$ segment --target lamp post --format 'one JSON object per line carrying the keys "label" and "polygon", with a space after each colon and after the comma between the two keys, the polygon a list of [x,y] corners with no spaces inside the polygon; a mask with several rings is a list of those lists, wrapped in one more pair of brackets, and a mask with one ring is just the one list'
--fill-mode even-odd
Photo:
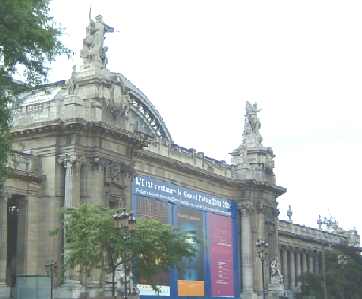
{"label": "lamp post", "polygon": [[50,277],[50,299],[53,299],[53,295],[54,279],[54,272],[56,271],[57,267],[57,263],[53,261],[50,261],[49,263],[45,265],[45,268],[47,273]]}
{"label": "lamp post", "polygon": [[[113,218],[115,222],[116,227],[120,229],[122,237],[123,237],[125,241],[132,236],[130,234],[132,230],[133,230],[136,223],[136,219],[133,213],[127,213],[126,209],[125,208],[121,211],[117,211],[113,216]],[[123,256],[124,276],[124,298],[126,299],[129,292],[128,293],[128,288],[127,284],[128,280],[128,276],[129,270],[132,268],[128,265],[127,258],[127,252],[125,251]],[[114,295],[114,280],[112,281],[113,287],[113,297]]]}
{"label": "lamp post", "polygon": [[11,205],[13,206],[8,207],[8,211],[10,215],[16,215],[16,216],[18,215],[20,210],[19,209],[16,205]]}
{"label": "lamp post", "polygon": [[267,298],[266,297],[265,295],[266,295],[264,279],[264,263],[266,258],[268,254],[268,250],[269,244],[264,240],[262,240],[258,239],[256,243],[256,248],[258,256],[261,262],[262,270],[262,287],[263,299]]}

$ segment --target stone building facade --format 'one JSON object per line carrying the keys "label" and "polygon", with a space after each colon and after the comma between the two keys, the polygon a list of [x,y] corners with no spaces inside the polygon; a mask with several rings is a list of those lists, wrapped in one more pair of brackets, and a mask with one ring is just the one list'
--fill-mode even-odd
{"label": "stone building facade", "polygon": [[[256,246],[258,240],[268,241],[264,275],[264,289],[270,289],[269,294],[293,296],[292,291],[298,289],[298,276],[305,271],[321,271],[324,248],[334,244],[348,242],[350,236],[330,233],[278,220],[277,198],[286,192],[285,188],[277,185],[274,173],[274,157],[272,149],[263,145],[260,133],[260,123],[256,104],[247,103],[243,135],[240,139],[240,146],[232,152],[232,164],[213,159],[193,149],[187,149],[175,144],[161,116],[146,96],[122,74],[109,71],[106,67],[106,49],[103,45],[104,34],[113,30],[99,18],[90,21],[81,55],[83,59],[82,65],[74,67],[71,79],[43,86],[20,96],[13,108],[13,151],[9,161],[10,176],[6,181],[0,203],[0,298],[8,298],[11,287],[15,287],[15,274],[45,274],[44,265],[53,259],[62,266],[63,240],[48,233],[60,226],[59,212],[64,208],[77,208],[83,203],[91,203],[108,207],[134,209],[132,188],[135,177],[150,177],[215,198],[228,198],[235,208],[233,239],[234,257],[233,298],[261,298],[263,289],[262,268]],[[78,298],[83,288],[76,277],[57,284],[56,298]],[[269,270],[273,262],[277,269]]]}

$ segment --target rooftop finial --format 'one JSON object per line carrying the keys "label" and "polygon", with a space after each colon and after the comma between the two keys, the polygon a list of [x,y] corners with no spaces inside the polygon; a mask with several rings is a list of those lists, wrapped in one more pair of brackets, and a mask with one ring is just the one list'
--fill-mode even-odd
{"label": "rooftop finial", "polygon": [[292,219],[293,212],[291,208],[291,205],[289,205],[289,207],[287,211],[287,215],[289,219],[289,222],[292,223],[293,222]]}
{"label": "rooftop finial", "polygon": [[91,7],[89,13],[89,24],[86,29],[86,36],[83,40],[83,47],[80,53],[80,55],[83,60],[83,65],[86,66],[94,65],[95,66],[105,67],[108,61],[106,55],[108,48],[104,46],[104,41],[106,33],[114,32],[114,28],[104,23],[101,15],[96,16],[94,21],[91,17]]}

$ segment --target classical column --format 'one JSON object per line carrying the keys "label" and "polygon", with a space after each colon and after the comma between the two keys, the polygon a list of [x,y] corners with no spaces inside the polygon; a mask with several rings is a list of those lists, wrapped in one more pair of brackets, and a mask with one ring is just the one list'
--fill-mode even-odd
{"label": "classical column", "polygon": [[315,268],[315,273],[318,274],[320,273],[320,255],[317,251],[315,254],[315,266],[314,270]]}
{"label": "classical column", "polygon": [[295,258],[295,254],[293,249],[291,249],[290,252],[290,289],[294,289],[296,285],[296,279]]}
{"label": "classical column", "polygon": [[2,195],[0,198],[0,288],[6,286],[6,280],[7,260],[7,209],[8,211],[7,204],[7,195]]}
{"label": "classical column", "polygon": [[314,273],[315,269],[314,271],[314,256],[312,251],[309,255],[309,271],[310,273]]}
{"label": "classical column", "polygon": [[283,260],[283,270],[284,282],[284,286],[287,290],[289,286],[288,263],[288,252],[287,248],[283,248],[282,250]]}
{"label": "classical column", "polygon": [[306,252],[304,251],[302,251],[302,272],[305,273],[307,272],[307,259]]}
{"label": "classical column", "polygon": [[97,157],[95,157],[92,162],[92,165],[90,173],[88,174],[90,178],[89,191],[90,189],[89,197],[89,201],[94,204],[102,206],[105,205],[104,177],[104,162],[101,158]]}
{"label": "classical column", "polygon": [[[259,240],[266,240],[265,231],[265,217],[264,215],[265,209],[264,205],[260,202],[258,202],[256,206],[256,224],[257,222],[256,231],[256,239]],[[260,258],[256,257],[254,271],[255,271],[254,275],[255,281],[255,289],[261,293],[263,288],[262,283],[263,279],[262,275],[262,266]],[[267,276],[268,268],[266,260],[265,263],[264,267],[265,267],[264,273],[265,287],[266,287],[268,283]]]}
{"label": "classical column", "polygon": [[244,204],[241,208],[241,259],[242,281],[242,293],[246,294],[253,292],[253,265],[252,246],[251,223],[250,215],[250,211],[251,207]]}
{"label": "classical column", "polygon": [[8,212],[8,208],[7,203],[8,197],[7,193],[3,193],[0,197],[0,298],[10,298],[10,289],[7,285],[6,281],[7,271],[7,226],[8,218],[7,220]]}
{"label": "classical column", "polygon": [[322,248],[321,258],[321,262],[322,278],[323,293],[323,297],[324,299],[328,299],[327,296],[328,296],[327,292],[326,279],[326,269],[325,252],[325,248]]}
{"label": "classical column", "polygon": [[[77,163],[75,155],[66,154],[63,161],[63,165],[65,169],[64,200],[64,209],[66,210],[72,208],[78,207],[80,202],[80,186],[78,170],[79,163]],[[78,298],[80,295],[81,287],[79,279],[78,271],[74,271],[71,269],[64,269],[64,283],[62,287],[56,297],[63,299],[68,298]],[[65,242],[66,240],[66,226],[63,230],[64,254],[64,260],[66,260],[69,253]],[[66,222],[66,218],[63,220]]]}
{"label": "classical column", "polygon": [[64,160],[65,174],[65,179],[64,200],[64,209],[68,209],[73,207],[73,163],[75,162],[75,158],[67,154]]}
{"label": "classical column", "polygon": [[297,281],[300,277],[302,273],[302,260],[301,253],[298,249],[296,252],[296,269],[297,269],[296,273],[297,273],[296,277]]}
{"label": "classical column", "polygon": [[45,258],[46,254],[43,249],[40,245],[42,233],[43,233],[39,220],[41,217],[41,209],[39,200],[36,196],[32,195],[28,195],[26,199],[26,211],[26,217],[25,221],[27,229],[26,248],[26,272],[29,274],[36,274],[44,272],[44,266],[48,260]]}

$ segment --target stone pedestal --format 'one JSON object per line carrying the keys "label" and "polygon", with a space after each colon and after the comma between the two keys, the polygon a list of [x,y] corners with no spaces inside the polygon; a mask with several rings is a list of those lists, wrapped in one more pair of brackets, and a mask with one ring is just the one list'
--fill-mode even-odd
{"label": "stone pedestal", "polygon": [[10,297],[10,288],[4,283],[0,282],[0,299],[9,299]]}
{"label": "stone pedestal", "polygon": [[245,291],[241,293],[240,298],[243,299],[259,299],[258,295],[255,292],[251,291]]}
{"label": "stone pedestal", "polygon": [[268,299],[279,299],[280,296],[284,296],[284,290],[285,292],[283,281],[283,277],[280,273],[280,264],[277,262],[276,264],[277,270],[275,274],[273,276],[273,272],[272,275],[271,280],[268,287],[268,295],[269,293]]}
{"label": "stone pedestal", "polygon": [[271,282],[269,285],[268,295],[268,299],[278,299],[281,297],[279,296],[284,296],[284,292],[285,293],[283,284],[279,283],[275,283]]}

